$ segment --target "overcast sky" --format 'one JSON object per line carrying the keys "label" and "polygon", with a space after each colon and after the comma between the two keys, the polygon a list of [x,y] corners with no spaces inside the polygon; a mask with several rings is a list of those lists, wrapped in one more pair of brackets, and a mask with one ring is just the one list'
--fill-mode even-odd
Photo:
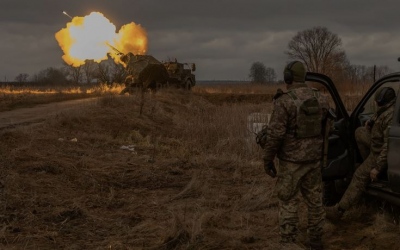
{"label": "overcast sky", "polygon": [[196,76],[197,80],[247,80],[251,64],[256,61],[262,62],[268,67],[274,68],[281,80],[283,67],[289,60],[285,53],[289,41],[297,32],[317,26],[323,26],[340,37],[349,60],[353,64],[370,66],[375,65],[386,65],[398,72],[400,64],[397,59],[400,55],[400,1],[344,0],[327,1],[313,0],[137,0],[0,0],[0,80],[13,80],[18,73],[33,74],[48,67],[58,67],[62,65],[62,52],[54,36],[56,32],[65,27],[69,20],[61,11],[65,11],[72,16],[84,16],[93,11],[100,11],[117,26],[117,31],[122,25],[132,22],[139,24],[146,29],[149,41],[148,53],[160,60],[175,58],[183,62],[195,62],[197,67]]}

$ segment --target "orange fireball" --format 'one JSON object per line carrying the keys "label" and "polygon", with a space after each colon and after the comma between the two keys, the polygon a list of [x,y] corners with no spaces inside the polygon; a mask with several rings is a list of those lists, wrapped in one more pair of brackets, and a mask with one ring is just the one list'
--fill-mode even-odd
{"label": "orange fireball", "polygon": [[106,44],[110,44],[123,53],[131,52],[135,54],[145,54],[147,50],[147,35],[145,29],[133,22],[124,25],[117,34],[115,25],[108,20],[102,13],[97,12],[93,12],[84,17],[74,17],[71,22],[68,22],[66,27],[55,34],[56,39],[61,48],[64,53],[62,57],[67,64],[77,67],[84,64],[86,60],[93,60],[97,62],[107,59],[107,53],[109,53],[117,59],[111,48]]}

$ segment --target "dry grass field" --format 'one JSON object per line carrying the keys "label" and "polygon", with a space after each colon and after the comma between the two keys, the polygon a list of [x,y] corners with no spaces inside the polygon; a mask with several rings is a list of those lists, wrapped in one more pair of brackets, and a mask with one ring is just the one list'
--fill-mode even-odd
{"label": "dry grass field", "polygon": [[86,98],[118,94],[123,89],[121,85],[113,85],[109,86],[105,85],[101,85],[84,87],[37,87],[6,85],[4,86],[0,86],[0,112],[19,108],[32,107],[36,105],[41,104]]}
{"label": "dry grass field", "polygon": [[[122,96],[107,94],[94,105],[88,105],[77,110],[69,110],[47,119],[44,123],[0,131],[0,179],[2,183],[0,191],[0,237],[1,249],[178,249],[280,249],[278,221],[278,202],[273,189],[275,180],[269,178],[264,172],[261,159],[261,150],[257,148],[247,130],[247,116],[254,112],[271,112],[271,98],[276,88],[257,86],[257,91],[252,92],[251,87],[198,86],[191,92],[176,90],[163,90],[156,93],[146,93],[144,103],[140,99],[140,95]],[[391,223],[383,213],[361,205],[344,216],[343,222],[335,224],[326,223],[324,241],[327,249],[397,249],[400,230],[399,226]],[[300,245],[293,245],[291,249],[303,249],[306,244],[306,209],[304,203],[300,209]]]}

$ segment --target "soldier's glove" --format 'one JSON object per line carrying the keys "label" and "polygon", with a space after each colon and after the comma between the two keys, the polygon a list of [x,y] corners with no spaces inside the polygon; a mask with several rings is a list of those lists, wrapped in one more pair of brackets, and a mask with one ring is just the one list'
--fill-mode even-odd
{"label": "soldier's glove", "polygon": [[367,120],[365,124],[365,127],[370,130],[371,130],[374,125],[375,121],[372,119],[368,120]]}
{"label": "soldier's glove", "polygon": [[267,174],[273,178],[275,178],[277,174],[277,172],[273,161],[264,161],[264,168]]}
{"label": "soldier's glove", "polygon": [[378,176],[378,175],[380,172],[375,168],[373,168],[370,172],[370,177],[372,182],[377,180]]}

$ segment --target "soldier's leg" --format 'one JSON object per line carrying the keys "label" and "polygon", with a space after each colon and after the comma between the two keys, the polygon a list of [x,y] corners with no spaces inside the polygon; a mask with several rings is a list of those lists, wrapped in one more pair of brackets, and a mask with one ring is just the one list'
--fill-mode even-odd
{"label": "soldier's leg", "polygon": [[322,181],[321,170],[319,166],[320,162],[312,164],[316,165],[311,167],[312,170],[305,175],[302,179],[300,189],[308,208],[308,234],[310,239],[310,243],[316,244],[321,243],[321,239],[323,232],[323,227],[325,220],[325,211],[323,206],[322,193]]}
{"label": "soldier's leg", "polygon": [[298,229],[298,206],[300,199],[299,194],[299,190],[297,186],[297,180],[293,179],[294,175],[293,174],[294,170],[299,167],[293,163],[282,161],[280,159],[278,169],[278,179],[275,188],[275,190],[280,201],[279,204],[279,222],[280,226],[281,242],[283,243],[296,241]]}
{"label": "soldier's leg", "polygon": [[361,196],[370,180],[370,172],[373,167],[373,164],[375,161],[373,156],[369,155],[366,159],[357,169],[353,175],[351,182],[344,194],[339,204],[339,208],[346,210],[358,202]]}
{"label": "soldier's leg", "polygon": [[360,127],[356,129],[355,133],[355,137],[359,151],[361,155],[364,160],[368,157],[370,149],[371,135],[370,130],[365,127]]}
{"label": "soldier's leg", "polygon": [[295,194],[291,199],[284,201],[280,200],[279,215],[280,232],[281,238],[281,243],[286,243],[295,242],[297,237],[298,231],[298,225],[299,221],[298,216],[298,205],[300,200],[298,194]]}

